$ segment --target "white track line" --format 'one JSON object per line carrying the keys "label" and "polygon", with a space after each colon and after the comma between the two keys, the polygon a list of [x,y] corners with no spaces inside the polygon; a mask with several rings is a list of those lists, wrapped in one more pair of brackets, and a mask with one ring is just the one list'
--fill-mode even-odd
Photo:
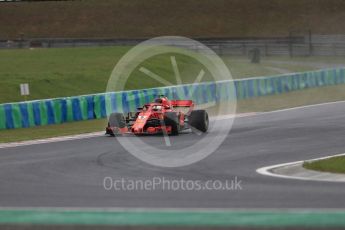
{"label": "white track line", "polygon": [[273,111],[261,112],[255,115],[263,115],[272,113],[283,112],[299,109],[303,109],[308,108],[321,106],[334,104],[338,104],[345,103],[345,101],[337,101],[333,102],[328,102],[316,104],[301,106],[294,107],[290,108],[275,110]]}
{"label": "white track line", "polygon": [[[293,162],[285,163],[273,165],[260,168],[259,168],[255,171],[259,174],[267,176],[282,178],[289,179],[294,179],[308,181],[325,181],[323,182],[329,181],[336,182],[340,182],[344,183],[344,181],[336,181],[313,178],[301,177],[284,175],[273,173],[272,170],[276,168],[285,167],[303,163],[305,161],[297,161]],[[306,160],[308,162],[327,159],[340,156],[344,156],[345,154],[345,153],[341,153],[341,154],[332,155],[323,157]],[[320,172],[321,175],[324,172]]]}
{"label": "white track line", "polygon": [[97,132],[89,133],[74,135],[66,136],[54,137],[50,138],[33,140],[16,142],[6,143],[0,144],[0,149],[14,147],[24,146],[40,144],[58,142],[71,140],[75,140],[89,138],[100,136],[106,132],[102,131],[101,132]]}

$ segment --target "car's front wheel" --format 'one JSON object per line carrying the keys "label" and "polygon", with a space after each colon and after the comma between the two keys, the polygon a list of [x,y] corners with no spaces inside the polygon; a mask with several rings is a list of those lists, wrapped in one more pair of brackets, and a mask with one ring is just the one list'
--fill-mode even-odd
{"label": "car's front wheel", "polygon": [[196,110],[192,111],[188,118],[188,122],[189,124],[192,128],[192,130],[196,129],[202,132],[207,132],[209,125],[209,118],[207,112],[204,110]]}
{"label": "car's front wheel", "polygon": [[175,112],[167,112],[166,114],[165,112],[164,122],[166,126],[171,126],[172,130],[171,131],[171,135],[179,135],[180,129],[180,125],[177,113]]}

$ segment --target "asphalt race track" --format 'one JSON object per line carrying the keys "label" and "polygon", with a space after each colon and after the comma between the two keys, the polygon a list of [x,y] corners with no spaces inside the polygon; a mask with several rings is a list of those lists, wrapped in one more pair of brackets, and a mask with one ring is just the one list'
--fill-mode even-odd
{"label": "asphalt race track", "polygon": [[[103,136],[92,138],[10,148],[0,149],[0,206],[5,207],[109,207],[178,208],[345,208],[345,183],[303,181],[270,177],[257,174],[256,169],[264,166],[313,158],[345,152],[345,103],[335,103],[236,118],[232,129],[226,140],[216,152],[198,163],[180,168],[165,168],[155,167],[142,162],[125,151],[115,138]],[[103,187],[103,180],[106,176],[139,179],[148,179],[154,177],[163,177],[171,179],[200,180],[227,180],[236,177],[242,181],[242,190],[232,191],[163,191],[159,190],[149,191],[106,191]],[[194,134],[187,134],[174,137],[172,141],[181,141],[185,144],[193,143],[198,136]],[[161,145],[163,141],[162,136],[142,137],[152,145]]]}

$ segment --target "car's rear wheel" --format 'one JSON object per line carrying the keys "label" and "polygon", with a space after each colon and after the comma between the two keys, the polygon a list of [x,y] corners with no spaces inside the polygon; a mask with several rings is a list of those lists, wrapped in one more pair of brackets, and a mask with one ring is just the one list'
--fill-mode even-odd
{"label": "car's rear wheel", "polygon": [[193,111],[192,111],[188,118],[188,122],[189,124],[192,128],[192,130],[194,129],[198,130],[202,132],[207,132],[209,124],[209,118],[207,112],[204,110],[195,110]]}
{"label": "car's rear wheel", "polygon": [[179,135],[180,128],[179,119],[177,113],[173,112],[167,112],[165,113],[164,122],[166,126],[171,126],[171,135]]}
{"label": "car's rear wheel", "polygon": [[110,127],[124,128],[126,126],[126,122],[123,114],[121,113],[112,113],[109,118],[109,121],[108,122]]}

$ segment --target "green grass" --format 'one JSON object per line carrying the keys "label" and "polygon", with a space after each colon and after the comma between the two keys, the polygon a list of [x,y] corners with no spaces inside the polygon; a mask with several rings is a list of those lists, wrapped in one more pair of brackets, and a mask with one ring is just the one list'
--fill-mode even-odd
{"label": "green grass", "polygon": [[[0,50],[0,83],[1,87],[0,96],[0,103],[13,102],[24,100],[19,91],[19,83],[30,83],[30,95],[27,100],[71,96],[105,92],[107,84],[113,69],[119,60],[131,47],[119,46],[112,47],[75,48],[39,49],[7,50]],[[192,83],[195,79],[201,69],[205,69],[206,73],[201,81],[208,81],[212,79],[210,75],[204,67],[199,63],[191,58],[184,55],[176,54],[171,54],[175,56],[183,83]],[[144,61],[141,65],[163,78],[176,84],[173,70],[171,65],[170,53],[162,55],[158,55],[149,59]],[[155,87],[162,86],[162,84],[150,78],[141,72],[136,67],[130,75],[124,89],[134,89]]]}
{"label": "green grass", "polygon": [[45,49],[37,49],[31,50],[27,49],[19,50],[0,50],[0,83],[1,87],[0,96],[0,103],[18,101],[25,99],[19,95],[19,83],[30,83],[30,95],[27,99],[37,99],[59,97],[101,92],[105,91],[107,81],[113,68],[119,59],[130,47],[102,47],[100,48],[87,48]]}
{"label": "green grass", "polygon": [[[262,112],[293,107],[313,104],[326,102],[339,101],[345,100],[345,85],[340,85],[336,86],[330,86],[324,87],[291,92],[279,95],[266,96],[243,100],[238,101],[237,108],[237,113],[256,112]],[[30,128],[25,128],[9,130],[0,130],[0,143],[19,141],[68,135],[98,131],[104,130],[106,123],[106,119],[98,119],[100,120],[95,120],[75,122],[67,123],[59,125],[52,125]]]}
{"label": "green grass", "polygon": [[345,156],[341,156],[337,157],[334,157],[327,159],[309,162],[305,162],[303,165],[303,167],[307,169],[325,172],[338,173],[345,173]]}
{"label": "green grass", "polygon": [[[305,64],[309,63],[312,64],[319,63],[338,64],[344,64],[344,57],[340,56],[298,56],[290,58],[289,56],[280,56],[279,59],[279,61],[291,61],[300,62],[301,64],[305,63]],[[267,61],[275,61],[277,60],[275,56],[271,56],[264,59]]]}
{"label": "green grass", "polygon": [[[112,46],[108,47],[74,48],[31,49],[0,50],[0,83],[1,87],[0,94],[0,103],[13,102],[24,100],[19,91],[19,83],[30,83],[30,95],[27,100],[81,95],[86,94],[105,92],[107,83],[113,69],[119,60],[131,47],[121,46]],[[281,68],[286,72],[294,72],[310,70],[315,70],[317,67],[309,65],[309,63],[317,62],[334,63],[345,63],[345,58],[329,58],[327,57],[315,59],[307,58],[299,58],[287,59],[286,57],[264,58],[261,64],[256,64],[250,63],[247,57],[231,57],[226,56],[222,57],[232,74],[233,78],[240,78],[262,76],[276,75],[281,74]],[[170,81],[175,84],[174,74],[169,54],[155,56],[145,61],[141,65],[165,79]],[[176,59],[183,83],[192,83],[201,69],[206,70],[201,64],[190,58],[183,55],[173,54]],[[142,73],[137,68],[132,72],[124,89],[146,88],[160,86],[162,85]],[[210,75],[207,71],[202,81],[206,81],[211,79]],[[278,63],[271,62],[273,61],[282,61]]]}

